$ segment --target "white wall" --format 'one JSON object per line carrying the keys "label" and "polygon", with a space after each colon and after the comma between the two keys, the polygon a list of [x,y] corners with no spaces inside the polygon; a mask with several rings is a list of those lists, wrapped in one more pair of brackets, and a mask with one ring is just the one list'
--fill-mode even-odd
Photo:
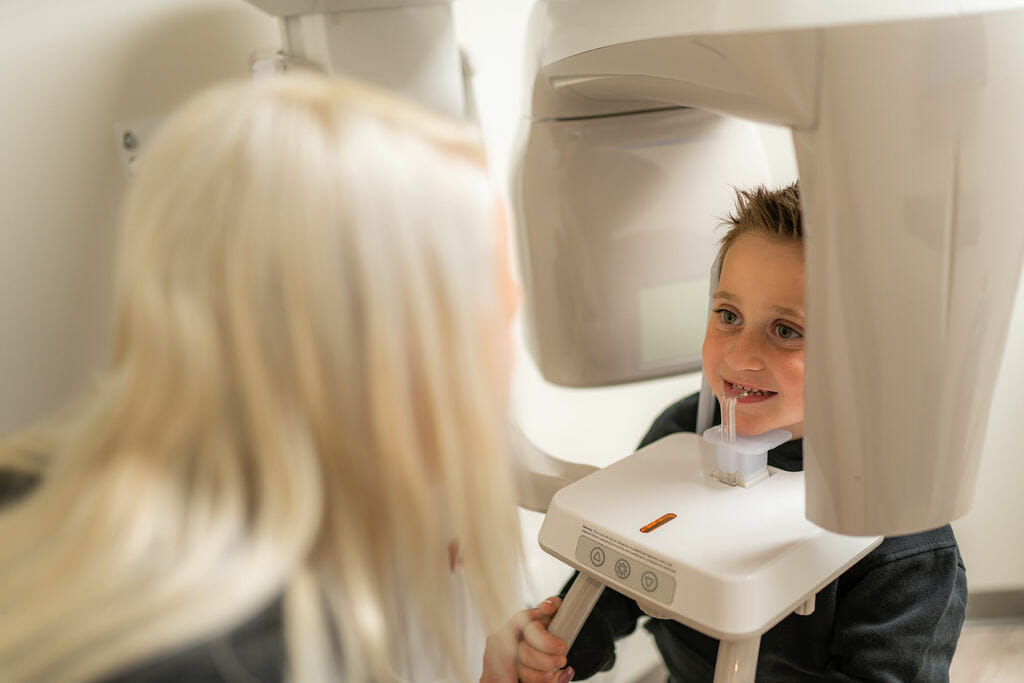
{"label": "white wall", "polygon": [[278,47],[277,23],[240,0],[39,0],[0,3],[0,22],[6,33],[0,44],[0,86],[6,106],[0,111],[0,328],[0,434],[41,417],[79,391],[107,354],[107,332],[111,319],[110,291],[116,208],[125,186],[114,125],[159,119],[185,97],[210,81],[247,74],[250,51]]}

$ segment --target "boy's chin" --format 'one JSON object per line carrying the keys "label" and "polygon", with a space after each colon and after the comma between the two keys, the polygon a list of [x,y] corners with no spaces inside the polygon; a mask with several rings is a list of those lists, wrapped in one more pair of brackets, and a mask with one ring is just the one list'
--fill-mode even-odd
{"label": "boy's chin", "polygon": [[736,433],[741,436],[754,437],[776,429],[785,429],[784,426],[777,424],[777,421],[763,420],[741,420],[737,419]]}
{"label": "boy's chin", "polygon": [[803,425],[779,424],[775,421],[757,421],[745,423],[737,421],[736,433],[741,436],[750,437],[754,437],[777,429],[786,431],[791,434],[793,439],[803,438]]}

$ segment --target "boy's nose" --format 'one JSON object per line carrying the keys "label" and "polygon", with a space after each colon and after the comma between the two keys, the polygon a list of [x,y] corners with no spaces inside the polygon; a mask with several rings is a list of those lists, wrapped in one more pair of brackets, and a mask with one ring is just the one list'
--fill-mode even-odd
{"label": "boy's nose", "polygon": [[734,338],[726,351],[725,357],[730,366],[737,370],[759,370],[764,368],[764,359],[763,344],[759,338],[750,331],[746,330]]}

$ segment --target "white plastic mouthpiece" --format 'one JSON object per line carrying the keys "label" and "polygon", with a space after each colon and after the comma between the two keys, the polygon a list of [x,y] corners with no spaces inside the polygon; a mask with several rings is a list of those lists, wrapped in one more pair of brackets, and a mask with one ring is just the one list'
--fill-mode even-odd
{"label": "white plastic mouthpiece", "polygon": [[703,434],[704,440],[715,445],[716,466],[712,473],[713,477],[731,486],[751,487],[769,476],[767,465],[767,454],[769,450],[792,439],[792,434],[786,430],[778,429],[752,436],[737,436],[735,432],[735,407],[738,400],[748,394],[744,390],[734,389],[724,396],[722,402],[723,424],[706,430]]}

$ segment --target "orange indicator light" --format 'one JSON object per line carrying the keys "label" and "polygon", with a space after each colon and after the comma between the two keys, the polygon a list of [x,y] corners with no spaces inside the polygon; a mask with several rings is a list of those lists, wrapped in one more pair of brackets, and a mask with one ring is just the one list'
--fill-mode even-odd
{"label": "orange indicator light", "polygon": [[677,517],[676,513],[667,513],[640,528],[640,531],[647,534]]}

